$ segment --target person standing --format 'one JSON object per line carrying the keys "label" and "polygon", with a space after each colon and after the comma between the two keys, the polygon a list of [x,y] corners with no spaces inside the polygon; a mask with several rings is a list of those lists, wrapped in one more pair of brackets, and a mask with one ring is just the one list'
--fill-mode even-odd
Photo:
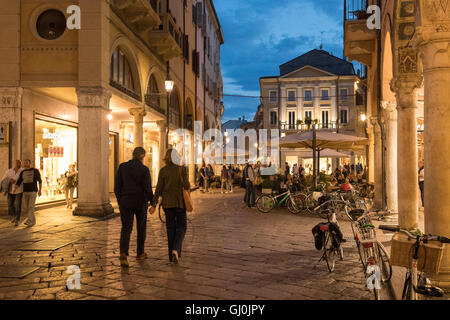
{"label": "person standing", "polygon": [[14,167],[6,171],[2,179],[2,183],[6,179],[8,179],[7,192],[8,209],[8,213],[11,217],[11,222],[18,226],[20,220],[22,204],[23,190],[23,186],[18,187],[14,192],[14,185],[17,181],[22,170],[21,165],[21,161],[16,159]]}
{"label": "person standing", "polygon": [[232,193],[233,193],[233,189],[234,175],[235,174],[233,169],[231,165],[229,165],[228,168],[228,184],[229,192]]}
{"label": "person standing", "polygon": [[299,176],[299,168],[296,162],[293,166],[293,176],[296,178],[300,177]]}
{"label": "person standing", "polygon": [[157,186],[149,213],[153,214],[160,197],[162,197],[162,205],[166,218],[166,223],[169,261],[173,264],[178,264],[181,257],[183,241],[187,230],[187,224],[186,207],[184,201],[183,190],[191,190],[187,176],[186,170],[181,166],[174,164],[179,162],[179,155],[175,149],[168,149],[165,155],[164,160],[166,164],[160,171],[158,178]]}
{"label": "person standing", "polygon": [[201,192],[205,192],[206,182],[206,167],[204,162],[203,164],[199,171],[199,179],[201,188]]}
{"label": "person standing", "polygon": [[72,206],[75,187],[76,189],[78,185],[78,173],[75,169],[75,164],[74,166],[73,164],[69,166],[69,170],[65,173],[66,181],[65,190],[65,194],[66,204],[67,208],[72,209]]}
{"label": "person standing", "polygon": [[13,189],[13,193],[17,191],[19,187],[23,184],[23,200],[24,207],[28,217],[24,224],[29,227],[33,227],[36,223],[35,212],[35,205],[37,197],[42,195],[42,181],[40,173],[37,169],[31,167],[31,160],[27,159],[24,162],[24,169],[20,173],[16,183]]}
{"label": "person standing", "polygon": [[228,170],[226,166],[227,165],[223,165],[221,175],[221,193],[228,193]]}
{"label": "person standing", "polygon": [[211,186],[214,176],[214,171],[211,165],[212,164],[208,164],[206,168],[206,174],[208,179],[207,180],[207,192],[211,192]]}
{"label": "person standing", "polygon": [[153,196],[151,177],[149,168],[143,164],[146,152],[142,147],[138,147],[133,150],[132,160],[121,164],[118,169],[115,177],[114,190],[119,206],[122,225],[120,239],[120,263],[122,267],[130,267],[127,258],[129,254],[129,244],[133,226],[134,218],[136,214],[137,240],[137,260],[142,260],[147,258],[145,251],[147,213],[148,203],[152,200]]}
{"label": "person standing", "polygon": [[289,163],[287,162],[285,162],[285,169],[284,180],[285,184],[287,180],[287,176],[290,174],[290,170]]}
{"label": "person standing", "polygon": [[245,167],[244,172],[244,176],[246,183],[246,192],[245,196],[246,202],[248,207],[251,208],[255,206],[255,184],[254,186],[255,178],[255,173],[252,164],[249,164]]}
{"label": "person standing", "polygon": [[421,197],[422,207],[424,207],[424,163],[421,161],[419,164],[419,168],[420,166],[418,173],[419,186],[421,194]]}
{"label": "person standing", "polygon": [[299,176],[302,180],[305,176],[305,170],[302,164],[300,164],[299,171]]}

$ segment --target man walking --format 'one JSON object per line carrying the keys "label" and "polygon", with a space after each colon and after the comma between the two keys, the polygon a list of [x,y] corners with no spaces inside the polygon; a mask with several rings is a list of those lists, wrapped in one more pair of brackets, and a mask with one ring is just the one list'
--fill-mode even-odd
{"label": "man walking", "polygon": [[2,179],[2,183],[7,178],[7,190],[8,209],[8,213],[11,217],[11,222],[18,226],[20,220],[22,203],[23,191],[23,186],[18,187],[15,191],[13,191],[15,183],[16,183],[22,170],[21,165],[21,161],[16,159],[15,163],[15,167],[12,168],[6,171]]}
{"label": "man walking", "polygon": [[42,195],[42,183],[41,176],[39,170],[31,167],[31,160],[27,159],[24,162],[24,169],[20,173],[16,183],[13,189],[13,193],[18,192],[20,186],[23,184],[23,202],[25,211],[28,217],[24,224],[30,228],[36,224],[35,211],[35,205],[37,197]]}
{"label": "man walking", "polygon": [[148,202],[152,201],[153,195],[151,179],[149,168],[143,164],[145,155],[145,151],[142,147],[138,147],[133,150],[132,160],[121,164],[118,169],[115,179],[114,190],[119,206],[122,225],[120,241],[120,263],[122,267],[128,267],[129,265],[127,258],[129,254],[129,245],[134,219],[134,215],[136,215],[137,236],[137,260],[142,260],[147,258],[144,248],[146,237],[146,229]]}

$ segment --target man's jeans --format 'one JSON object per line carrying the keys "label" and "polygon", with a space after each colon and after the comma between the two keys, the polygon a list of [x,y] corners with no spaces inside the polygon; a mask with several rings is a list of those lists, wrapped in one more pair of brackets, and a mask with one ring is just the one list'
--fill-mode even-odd
{"label": "man's jeans", "polygon": [[27,220],[30,224],[34,225],[36,223],[35,212],[35,204],[37,196],[37,192],[23,192],[23,199],[24,213],[26,213],[28,218]]}
{"label": "man's jeans", "polygon": [[249,208],[255,205],[255,187],[253,183],[249,180],[247,180],[246,183],[246,190],[245,199]]}
{"label": "man's jeans", "polygon": [[186,210],[183,208],[164,208],[166,219],[166,225],[168,241],[168,245],[169,261],[173,262],[172,261],[172,251],[175,250],[178,252],[178,256],[181,257],[182,248],[182,244],[186,233],[187,227],[187,223]]}
{"label": "man's jeans", "polygon": [[147,207],[147,203],[133,208],[129,208],[119,205],[122,225],[121,231],[120,244],[120,253],[124,253],[128,256],[129,252],[129,248],[130,238],[132,232],[134,219],[134,215],[136,215],[137,241],[137,255],[140,255],[144,253],[145,242],[146,238]]}
{"label": "man's jeans", "polygon": [[8,211],[9,215],[15,218],[15,221],[20,221],[22,202],[23,193],[18,193],[20,194],[8,194]]}

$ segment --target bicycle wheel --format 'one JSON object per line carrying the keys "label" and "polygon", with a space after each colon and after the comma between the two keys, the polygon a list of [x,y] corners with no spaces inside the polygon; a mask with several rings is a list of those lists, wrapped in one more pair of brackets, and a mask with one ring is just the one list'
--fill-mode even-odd
{"label": "bicycle wheel", "polygon": [[326,234],[326,240],[324,246],[324,256],[329,272],[333,272],[335,268],[336,254],[336,250],[334,246],[333,245],[332,237],[328,230]]}
{"label": "bicycle wheel", "polygon": [[411,300],[411,293],[412,287],[411,274],[408,272],[406,275],[402,293],[402,300]]}
{"label": "bicycle wheel", "polygon": [[313,210],[317,205],[316,206],[316,201],[313,199],[312,194],[306,197],[305,196],[304,203],[304,208],[310,213],[314,213],[314,210]]}
{"label": "bicycle wheel", "polygon": [[289,211],[290,212],[294,214],[297,214],[301,212],[302,208],[301,202],[300,204],[299,204],[296,199],[292,195],[293,201],[289,198],[287,199],[286,204]]}
{"label": "bicycle wheel", "polygon": [[158,212],[159,218],[162,223],[163,223],[167,222],[165,220],[165,214],[164,210],[163,210],[161,205],[159,205],[158,208]]}
{"label": "bicycle wheel", "polygon": [[381,280],[384,284],[385,283],[390,281],[392,276],[392,266],[391,266],[389,257],[384,247],[381,243],[377,241],[378,252],[379,260],[379,264],[381,275]]}
{"label": "bicycle wheel", "polygon": [[269,195],[264,194],[257,198],[256,205],[258,210],[263,213],[267,213],[271,211],[274,207],[275,206],[275,202],[274,198]]}

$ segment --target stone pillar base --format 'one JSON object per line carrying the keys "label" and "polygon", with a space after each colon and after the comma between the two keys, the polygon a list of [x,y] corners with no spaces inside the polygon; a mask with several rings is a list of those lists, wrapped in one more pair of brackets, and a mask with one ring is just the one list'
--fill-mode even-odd
{"label": "stone pillar base", "polygon": [[73,212],[74,217],[75,216],[79,216],[100,217],[104,217],[114,213],[114,209],[110,203],[104,203],[106,204],[88,206],[84,205],[81,207],[77,206]]}
{"label": "stone pillar base", "polygon": [[7,216],[8,214],[8,205],[6,196],[2,196],[4,195],[0,196],[0,216]]}

